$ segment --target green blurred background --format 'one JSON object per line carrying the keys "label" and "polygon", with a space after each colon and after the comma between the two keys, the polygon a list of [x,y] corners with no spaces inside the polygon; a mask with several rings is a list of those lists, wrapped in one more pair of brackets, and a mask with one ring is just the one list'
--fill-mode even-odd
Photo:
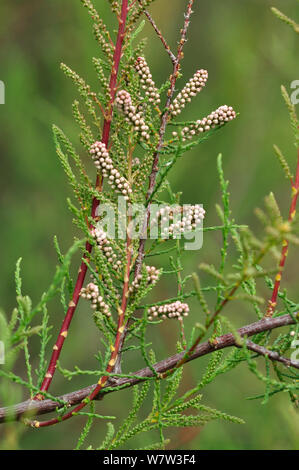
{"label": "green blurred background", "polygon": [[[77,92],[58,67],[62,60],[92,83],[97,83],[90,58],[98,54],[87,13],[78,0],[2,0],[0,8],[0,79],[6,84],[6,104],[0,107],[1,171],[0,306],[9,314],[15,305],[14,282],[14,268],[17,258],[23,257],[23,290],[36,302],[51,280],[56,264],[53,235],[57,235],[63,250],[67,250],[77,232],[72,225],[72,217],[65,204],[70,190],[55,154],[50,125],[56,123],[75,139],[77,130],[71,116],[71,104]],[[282,148],[290,163],[294,165],[296,156],[287,115],[280,93],[281,83],[290,91],[290,82],[299,78],[298,61],[298,37],[271,14],[270,7],[274,5],[299,21],[299,6],[296,0],[203,0],[195,2],[195,12],[185,52],[183,84],[199,66],[209,70],[208,87],[187,109],[188,118],[198,118],[225,103],[233,105],[240,115],[237,120],[201,146],[181,159],[171,176],[174,189],[184,191],[183,202],[203,203],[207,211],[206,225],[217,223],[215,204],[220,198],[216,167],[216,155],[222,151],[226,177],[230,179],[232,209],[237,223],[248,223],[255,229],[254,207],[262,205],[264,196],[273,189],[283,211],[287,215],[289,200],[289,187],[273,154],[272,146],[274,142]],[[245,367],[241,366],[205,389],[203,401],[207,404],[245,419],[245,426],[214,422],[201,429],[172,432],[174,449],[293,449],[298,448],[298,420],[292,412],[286,395],[276,396],[266,405],[245,398],[263,391],[261,386]],[[62,365],[69,368],[76,364],[83,368],[96,367],[94,356],[99,341],[87,308],[82,302],[74,320],[62,357]],[[37,432],[30,430],[21,433],[19,447],[25,449],[61,449],[72,448],[84,420],[77,418],[57,426]],[[150,9],[174,49],[185,1],[181,0],[157,0]],[[160,84],[170,74],[170,65],[162,46],[147,25],[142,34],[149,37],[146,55],[156,81]],[[196,270],[199,262],[217,263],[219,259],[220,237],[205,234],[203,250],[185,256],[186,272]],[[97,409],[120,417],[125,416],[130,406],[130,392],[109,395]],[[164,325],[155,331],[155,345],[160,359],[175,352],[175,342],[169,333],[169,327],[175,339],[176,325]],[[66,382],[57,372],[51,392],[59,394],[90,383],[90,378]],[[255,317],[249,308],[235,304],[226,311],[239,327]],[[296,298],[297,252],[293,250],[289,259],[285,281]],[[184,388],[195,383],[201,375],[205,361],[198,360],[186,367]],[[52,302],[51,315],[55,337],[62,320],[63,313],[59,302]],[[156,291],[158,299],[175,294],[171,279]],[[91,440],[96,447],[106,429],[103,422],[92,429]],[[107,1],[94,0],[104,20],[110,25]],[[131,353],[128,370],[135,370],[144,363]],[[143,435],[134,445],[140,447],[150,441]],[[198,309],[195,303],[189,321],[196,321]],[[11,428],[6,434],[15,435]],[[23,373],[20,361],[19,374]],[[21,431],[21,424],[14,428]]]}

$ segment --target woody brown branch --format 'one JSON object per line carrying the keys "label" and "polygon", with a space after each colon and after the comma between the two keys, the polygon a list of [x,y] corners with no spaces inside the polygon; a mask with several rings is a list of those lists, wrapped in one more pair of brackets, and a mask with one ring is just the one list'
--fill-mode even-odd
{"label": "woody brown branch", "polygon": [[[91,386],[60,396],[57,402],[47,399],[40,402],[29,400],[7,408],[0,408],[0,423],[4,422],[9,418],[11,420],[19,420],[25,417],[26,414],[35,415],[40,415],[50,413],[63,406],[61,401],[70,407],[82,402],[95,389],[96,385]],[[295,324],[296,320],[291,315],[284,315],[274,318],[263,318],[262,320],[240,328],[237,332],[240,337],[250,337],[260,333]],[[235,335],[228,333],[217,338],[212,342],[208,341],[198,345],[186,362],[189,362],[218,350],[230,347],[240,347]],[[119,387],[131,387],[145,380],[154,376],[153,371],[148,367],[133,373],[134,377],[120,378],[115,378],[112,385],[107,384],[101,391],[97,398],[102,398],[105,394],[118,391]],[[278,361],[289,367],[294,367],[299,368],[299,362],[284,358],[280,356],[274,351],[269,350],[248,340],[246,340],[247,348],[263,356],[267,356],[271,361]],[[176,367],[185,355],[184,351],[157,363],[153,366],[157,374],[162,374]]]}

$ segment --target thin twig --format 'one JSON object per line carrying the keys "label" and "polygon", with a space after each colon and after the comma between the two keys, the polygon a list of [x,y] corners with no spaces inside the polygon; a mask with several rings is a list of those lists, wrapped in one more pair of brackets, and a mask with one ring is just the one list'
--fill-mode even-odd
{"label": "thin twig", "polygon": [[[215,324],[215,321],[221,312],[228,303],[233,297],[241,285],[246,279],[246,273],[244,273],[243,277],[237,281],[233,287],[230,291],[224,298],[220,304],[216,309],[213,314],[208,317],[204,329],[200,329],[202,330],[190,348],[186,351],[184,356],[182,357],[181,362],[177,364],[177,368],[181,367],[185,362],[188,362],[188,359],[193,353],[204,337],[207,331],[211,326]],[[252,263],[254,266],[259,264],[261,260],[267,253],[271,245],[269,245],[265,248],[264,248]],[[167,376],[171,375],[172,371],[167,371]]]}
{"label": "thin twig", "polygon": [[[151,173],[149,177],[149,185],[146,197],[146,204],[147,206],[142,229],[143,235],[140,240],[137,257],[135,265],[135,269],[134,278],[136,279],[141,271],[144,255],[146,236],[150,218],[150,204],[151,198],[155,189],[156,179],[158,171],[160,152],[163,146],[166,129],[169,118],[169,113],[172,100],[175,91],[175,87],[180,68],[180,63],[183,56],[183,48],[186,41],[186,37],[191,17],[194,0],[189,0],[186,11],[184,15],[184,24],[181,33],[177,51],[177,56],[173,65],[173,71],[170,80],[170,86],[167,95],[167,99],[164,112],[161,116],[161,122],[159,132],[159,138],[157,147],[153,157],[153,163]],[[128,322],[124,330],[121,341],[122,345],[124,343],[128,328]]]}
{"label": "thin twig", "polygon": [[174,54],[172,52],[166,40],[157,26],[155,22],[150,14],[146,9],[144,12],[144,13],[147,18],[154,29],[157,35],[161,41],[173,64],[175,64],[176,60],[176,58]]}
{"label": "thin twig", "polygon": [[287,367],[293,367],[299,369],[299,361],[295,361],[284,357],[279,355],[278,352],[269,350],[268,349],[264,347],[254,343],[251,341],[247,340],[246,343],[246,347],[250,350],[259,354],[260,355],[267,357],[272,361],[280,362],[286,366]]}
{"label": "thin twig", "polygon": [[[61,402],[70,407],[82,402],[86,397],[90,397],[97,385],[95,384],[90,386],[64,395],[58,398],[56,402],[48,399],[43,401],[36,401],[28,400],[8,408],[0,408],[0,423],[10,420],[20,420],[26,413],[35,416],[52,412],[63,406]],[[240,337],[249,337],[263,332],[290,325],[295,324],[296,320],[291,315],[285,315],[273,318],[265,318],[259,321],[240,328],[237,332]],[[230,333],[217,338],[212,342],[206,342],[199,344],[193,353],[186,361],[189,362],[218,350],[234,346],[241,347],[236,342],[236,336]],[[93,399],[97,399],[102,398],[105,394],[117,391],[121,388],[131,387],[145,380],[154,376],[153,371],[148,367],[138,371],[133,374],[134,378],[115,378],[112,385],[108,384],[103,388],[98,396],[94,395]],[[175,368],[185,355],[185,350],[159,362],[153,366],[155,370],[160,376],[167,371]],[[274,352],[266,350],[258,345],[252,346],[254,343],[249,342],[248,348],[251,349],[256,346],[260,349],[254,351],[259,354],[266,355],[273,360],[280,360],[273,357]],[[288,366],[295,366],[294,364],[284,364]],[[296,366],[298,369],[298,361]]]}
{"label": "thin twig", "polygon": [[138,275],[141,271],[142,264],[144,257],[144,253],[147,229],[149,223],[150,213],[150,200],[155,188],[159,162],[160,152],[163,146],[166,129],[169,116],[170,108],[173,97],[175,91],[175,87],[179,73],[181,60],[183,56],[183,48],[186,41],[186,37],[191,17],[194,0],[189,0],[184,18],[185,18],[183,27],[181,30],[181,34],[176,57],[173,67],[173,71],[170,80],[170,86],[167,95],[167,99],[164,112],[161,117],[161,121],[158,144],[155,152],[153,156],[153,161],[152,170],[149,179],[149,185],[146,197],[147,208],[143,225],[142,230],[143,235],[140,240],[138,254],[135,269],[135,275]]}
{"label": "thin twig", "polygon": [[[266,316],[272,317],[277,304],[278,295],[281,283],[282,276],[285,265],[289,247],[289,241],[284,239],[282,248],[281,255],[278,272],[276,276],[273,290],[271,298],[268,303],[268,307],[266,312]],[[290,224],[293,222],[296,212],[296,208],[299,192],[299,149],[298,151],[297,166],[296,171],[295,182],[291,181],[292,192],[292,196],[291,203],[289,211],[288,221]]]}

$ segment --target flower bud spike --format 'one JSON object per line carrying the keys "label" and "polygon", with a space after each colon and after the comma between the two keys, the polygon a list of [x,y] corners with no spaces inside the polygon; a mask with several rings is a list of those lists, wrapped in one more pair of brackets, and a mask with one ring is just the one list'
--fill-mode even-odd
{"label": "flower bud spike", "polygon": [[159,227],[161,230],[161,234],[163,238],[170,238],[179,236],[181,234],[195,230],[202,222],[205,216],[205,211],[201,205],[188,205],[190,206],[183,207],[177,206],[179,207],[174,208],[170,206],[166,206],[159,210],[155,215],[154,223],[159,225]]}
{"label": "flower bud spike", "polygon": [[108,317],[111,317],[111,314],[109,306],[104,302],[102,297],[100,295],[98,286],[94,283],[89,283],[86,288],[82,288],[80,292],[80,296],[91,301],[91,306],[93,310],[96,310]]}
{"label": "flower bud spike", "polygon": [[191,101],[192,97],[195,97],[205,86],[208,79],[208,72],[203,69],[199,69],[194,75],[187,83],[183,89],[178,95],[171,105],[170,110],[172,116],[174,117],[179,115],[182,111],[187,103]]}
{"label": "flower bud spike", "polygon": [[[206,117],[191,124],[189,124],[182,129],[182,135],[183,141],[190,139],[196,136],[216,128],[220,127],[236,118],[236,113],[231,106],[224,105],[219,107],[216,111],[214,111]],[[178,133],[173,131],[173,137],[176,138],[178,137]]]}
{"label": "flower bud spike", "polygon": [[118,170],[113,166],[113,162],[109,155],[109,153],[104,143],[97,141],[90,146],[90,153],[97,169],[101,171],[103,175],[107,180],[111,187],[116,190],[123,195],[126,200],[129,200],[129,196],[131,195],[132,191],[129,184],[125,178],[121,176]]}
{"label": "flower bud spike", "polygon": [[145,93],[148,98],[149,102],[155,105],[160,105],[160,99],[158,91],[152,78],[152,75],[144,57],[138,57],[135,66],[136,70],[140,77],[141,86]]}
{"label": "flower bud spike", "polygon": [[[162,271],[158,270],[155,266],[146,266],[147,276],[146,280],[147,286],[154,286],[157,282],[159,279],[161,272]],[[141,275],[143,274],[139,274],[134,280],[131,284],[130,289],[129,288],[130,293],[133,293],[137,291],[141,285],[143,276]]]}
{"label": "flower bud spike", "polygon": [[117,93],[116,100],[116,106],[118,110],[124,114],[126,121],[132,124],[135,131],[140,134],[140,135],[144,140],[148,141],[150,137],[149,132],[149,128],[146,124],[141,112],[137,112],[136,107],[132,103],[131,95],[125,90],[121,90]]}
{"label": "flower bud spike", "polygon": [[120,260],[117,260],[117,256],[113,251],[113,249],[109,240],[106,233],[99,227],[95,227],[91,232],[91,234],[100,250],[101,250],[107,259],[107,260],[112,266],[112,267],[115,271],[119,271],[121,268],[122,264]]}
{"label": "flower bud spike", "polygon": [[170,319],[175,318],[181,321],[185,317],[187,317],[189,313],[189,305],[180,301],[177,301],[172,303],[158,306],[153,306],[148,309],[148,318],[150,322],[157,319],[165,319],[169,318]]}

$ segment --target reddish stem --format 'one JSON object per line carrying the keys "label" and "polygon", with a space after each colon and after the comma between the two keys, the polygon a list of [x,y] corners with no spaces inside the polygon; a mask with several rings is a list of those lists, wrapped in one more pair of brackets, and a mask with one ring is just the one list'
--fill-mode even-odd
{"label": "reddish stem", "polygon": [[[288,253],[289,241],[284,239],[282,248],[281,255],[278,272],[276,276],[273,290],[271,298],[269,301],[266,316],[270,318],[273,314],[277,304],[277,300],[281,282],[282,274],[285,266],[286,260]],[[294,219],[296,212],[296,208],[299,192],[299,149],[298,151],[297,164],[295,182],[292,182],[292,194],[293,194],[289,211],[288,220],[291,224]]]}
{"label": "reddish stem", "polygon": [[[61,351],[80,297],[80,292],[84,282],[87,270],[87,266],[85,262],[89,256],[84,255],[79,271],[74,290],[72,299],[70,303],[56,342],[54,346],[48,369],[41,386],[41,391],[47,391],[51,383]],[[119,69],[125,32],[125,27],[128,11],[128,0],[122,0],[121,16],[119,20],[119,25],[111,73],[109,86],[110,90],[110,100],[108,110],[104,121],[102,137],[102,142],[108,147],[113,112],[113,108],[116,92],[117,80]],[[91,215],[94,220],[96,213],[99,202],[97,198],[93,198]],[[102,191],[103,181],[101,176],[97,174],[96,185],[96,189]],[[91,254],[92,246],[88,241],[85,248],[87,253]],[[33,399],[43,400],[43,395],[38,393]]]}
{"label": "reddish stem", "polygon": [[[119,314],[117,330],[114,345],[111,345],[111,353],[106,372],[107,374],[111,374],[115,367],[121,348],[123,335],[125,328],[125,314],[127,306],[129,290],[129,279],[131,267],[132,252],[131,245],[131,239],[128,233],[127,238],[127,260],[124,278],[124,282],[121,307],[118,312]],[[98,383],[91,393],[75,408],[61,417],[42,422],[36,421],[30,422],[31,425],[37,428],[42,427],[47,427],[69,419],[72,417],[82,409],[95,398],[106,384],[109,378],[109,375],[105,375],[100,378]]]}
{"label": "reddish stem", "polygon": [[[180,61],[183,55],[182,51],[186,40],[186,35],[190,20],[194,0],[189,0],[185,17],[184,27],[181,31],[181,36],[178,48],[176,63],[174,65],[168,97],[166,105],[166,111],[162,119],[158,147],[154,157],[153,165],[147,198],[149,198],[153,190],[158,169],[159,153],[162,146],[167,123],[169,109],[180,67]],[[109,114],[104,123],[103,136],[102,141],[107,145],[109,138],[113,107],[116,91],[117,77],[123,42],[125,31],[125,25],[128,12],[128,0],[123,0],[122,5],[121,16],[119,20],[119,28],[114,57],[114,64],[118,66],[113,66],[110,82],[111,99],[110,104]],[[122,345],[125,328],[125,313],[127,305],[129,285],[129,278],[132,255],[130,245],[130,238],[128,234],[127,239],[127,262],[122,299],[122,305],[119,313],[118,326],[114,344],[111,348],[112,351],[108,365],[106,369],[106,373],[110,374],[114,369]],[[95,398],[108,381],[109,374],[101,377],[97,385],[87,398],[83,401],[73,410],[61,417],[42,422],[35,421],[30,424],[36,427],[47,427],[69,419],[81,410],[91,401]],[[140,270],[144,254],[144,246],[141,241],[139,248],[139,268]],[[53,372],[55,371],[56,363],[55,363]],[[138,272],[138,262],[136,271]],[[50,377],[50,385],[52,377]],[[102,182],[100,186],[102,189]]]}

